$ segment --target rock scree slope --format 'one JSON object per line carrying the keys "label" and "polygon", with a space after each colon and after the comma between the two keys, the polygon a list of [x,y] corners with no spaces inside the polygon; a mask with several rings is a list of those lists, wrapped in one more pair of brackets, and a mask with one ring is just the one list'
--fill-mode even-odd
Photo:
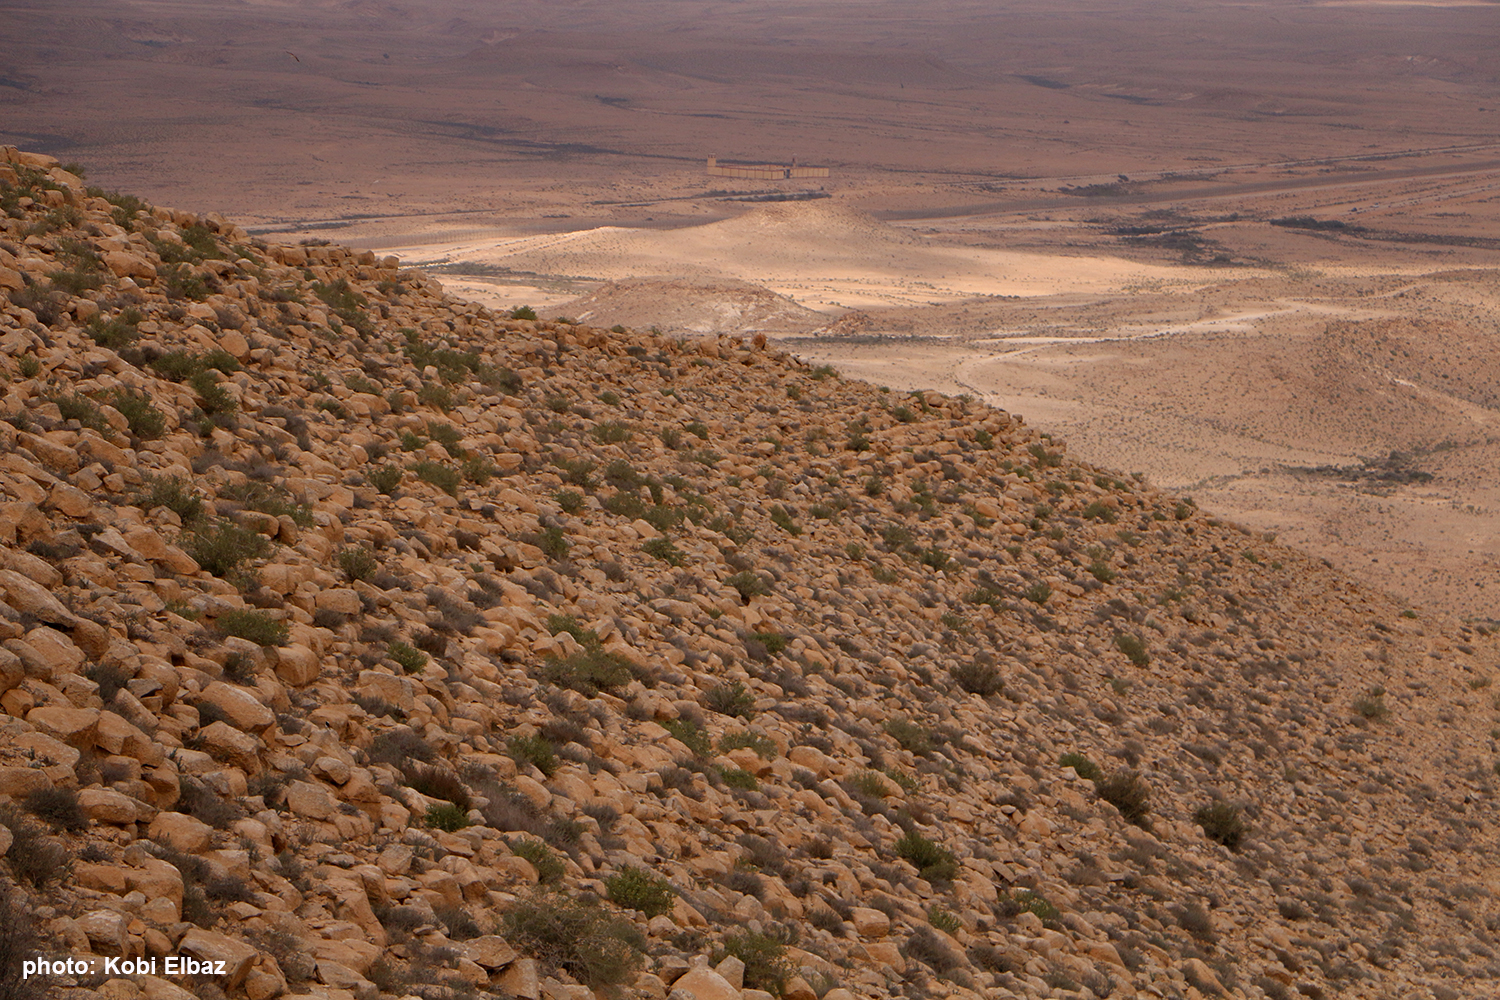
{"label": "rock scree slope", "polygon": [[[1308,557],[1136,481],[1080,462],[1014,415],[934,393],[898,396],[804,364],[756,339],[684,339],[503,316],[444,296],[430,277],[340,246],[276,246],[230,224],[91,189],[49,158],[5,149],[0,157],[0,411],[0,865],[9,916],[0,926],[7,995],[122,1000],[425,997],[853,1000],[886,997],[1474,997],[1500,975],[1496,954],[1496,635],[1486,626],[1412,613]],[[172,955],[224,963],[223,976],[107,975],[101,960]],[[11,958],[32,953],[98,957],[89,973],[21,983]]]}

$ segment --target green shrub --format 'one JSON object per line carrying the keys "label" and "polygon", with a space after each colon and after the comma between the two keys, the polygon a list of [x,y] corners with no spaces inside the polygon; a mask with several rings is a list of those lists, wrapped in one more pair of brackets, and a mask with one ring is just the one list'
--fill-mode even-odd
{"label": "green shrub", "polygon": [[746,570],[738,572],[727,578],[725,582],[739,593],[744,603],[748,603],[754,597],[770,593],[770,588],[758,574]]}
{"label": "green shrub", "polygon": [[358,544],[345,546],[339,550],[338,557],[339,566],[349,581],[367,580],[372,577],[378,568],[378,563],[373,552],[369,547]]}
{"label": "green shrub", "polygon": [[672,736],[687,747],[694,756],[701,759],[709,757],[712,752],[712,742],[708,733],[692,720],[680,718],[666,721],[663,725]]}
{"label": "green shrub", "polygon": [[733,956],[745,964],[743,983],[746,988],[762,990],[780,996],[787,981],[796,971],[784,954],[792,936],[790,932],[773,933],[742,930],[726,935],[722,947],[712,955],[712,963],[716,965],[726,957]]}
{"label": "green shrub", "polygon": [[665,562],[669,565],[676,567],[684,565],[687,556],[670,541],[666,536],[649,540],[642,545],[642,550],[648,554]]}
{"label": "green shrub", "polygon": [[175,350],[161,355],[150,361],[149,366],[164,378],[179,383],[184,382],[193,375],[202,370],[202,364],[198,357],[184,350]]}
{"label": "green shrub", "polygon": [[951,882],[959,873],[958,861],[951,851],[913,830],[906,833],[895,845],[896,854],[917,868],[922,878],[936,885]]}
{"label": "green shrub", "polygon": [[784,507],[778,504],[770,509],[769,516],[776,525],[789,534],[795,537],[802,533],[802,529],[793,519],[789,511]]}
{"label": "green shrub", "polygon": [[918,756],[923,756],[932,752],[933,746],[930,734],[925,728],[904,717],[895,717],[885,724],[885,730],[901,747]]}
{"label": "green shrub", "polygon": [[129,309],[107,320],[100,316],[90,320],[86,328],[89,335],[99,346],[118,351],[126,347],[139,337],[138,325],[143,318],[140,312],[134,309]]}
{"label": "green shrub", "polygon": [[471,825],[466,810],[451,802],[442,802],[430,805],[426,813],[425,820],[427,826],[452,833]]}
{"label": "green shrub", "polygon": [[991,664],[967,661],[949,668],[950,676],[964,691],[984,697],[990,697],[1003,691],[1004,681],[999,670]]}
{"label": "green shrub", "polygon": [[452,405],[452,392],[446,387],[437,383],[424,383],[417,392],[418,403],[448,412]]}
{"label": "green shrub", "polygon": [[1042,895],[1032,890],[1023,889],[1012,892],[1008,897],[1004,897],[1003,902],[1008,904],[1006,908],[1017,914],[1024,912],[1033,914],[1045,923],[1058,920],[1060,911]]}
{"label": "green shrub", "polygon": [[133,389],[117,388],[108,396],[108,403],[125,417],[131,434],[142,440],[153,440],[161,437],[166,432],[166,420],[164,415],[152,405],[150,397],[143,392]]}
{"label": "green shrub", "polygon": [[571,547],[562,528],[556,525],[544,527],[536,536],[535,543],[545,555],[554,560],[561,560],[566,557]]}
{"label": "green shrub", "polygon": [[1389,709],[1384,700],[1385,691],[1384,687],[1372,687],[1354,702],[1353,706],[1356,713],[1363,718],[1372,721],[1381,721],[1389,717]]}
{"label": "green shrub", "polygon": [[919,562],[937,571],[945,570],[950,560],[950,556],[935,546],[922,551],[919,556]]}
{"label": "green shrub", "polygon": [[150,477],[145,480],[142,491],[132,499],[135,505],[148,512],[159,507],[165,507],[174,512],[184,524],[190,524],[203,517],[204,507],[202,498],[180,477],[168,476],[164,477]]}
{"label": "green shrub", "polygon": [[633,435],[633,431],[629,425],[620,421],[607,421],[598,424],[592,429],[592,434],[597,441],[602,444],[622,443],[630,440]]}
{"label": "green shrub", "polygon": [[1194,819],[1210,839],[1232,850],[1237,850],[1247,830],[1239,808],[1222,801],[1216,801],[1200,808],[1194,813]]}
{"label": "green shrub", "polygon": [[1151,787],[1135,772],[1129,769],[1116,772],[1096,782],[1096,790],[1101,798],[1115,807],[1127,822],[1144,828],[1147,824],[1150,807]]}
{"label": "green shrub", "polygon": [[245,639],[265,647],[278,647],[286,645],[289,639],[289,627],[285,622],[271,616],[268,612],[245,608],[227,610],[214,621],[215,629],[224,635]]}
{"label": "green shrub", "polygon": [[1088,566],[1088,572],[1097,580],[1102,583],[1108,583],[1113,581],[1117,575],[1115,571],[1111,568],[1102,560],[1096,560]]}
{"label": "green shrub", "polygon": [[390,643],[386,654],[401,667],[405,673],[409,674],[418,672],[425,667],[429,658],[426,653],[401,640],[397,640]]}
{"label": "green shrub", "polygon": [[627,684],[637,676],[637,670],[630,661],[601,649],[596,640],[592,643],[585,643],[584,648],[564,658],[551,658],[543,666],[542,679],[548,683],[578,691],[591,698],[603,690],[607,691]]}
{"label": "green shrub", "polygon": [[510,738],[507,742],[508,753],[517,763],[533,765],[547,777],[551,777],[557,770],[559,762],[554,746],[546,737],[537,734],[528,736],[517,736]]}
{"label": "green shrub", "polygon": [[404,475],[403,471],[399,466],[391,465],[384,465],[372,470],[366,474],[366,480],[382,494],[389,496],[393,495],[398,487]]}
{"label": "green shrub", "polygon": [[746,687],[743,682],[736,681],[730,684],[720,684],[706,693],[705,702],[708,708],[717,713],[728,716],[736,716],[749,720],[754,716],[754,696]]}
{"label": "green shrub", "polygon": [[963,926],[962,920],[956,915],[936,905],[928,907],[927,915],[929,924],[935,928],[951,935],[957,933]]}
{"label": "green shrub", "polygon": [[779,751],[776,743],[768,737],[746,731],[741,733],[727,734],[719,740],[719,749],[722,754],[735,749],[749,749],[753,751],[764,760],[772,760],[778,755]]}
{"label": "green shrub", "polygon": [[521,305],[511,310],[508,317],[513,320],[527,320],[534,321],[537,319],[537,315],[533,309],[526,305]]}
{"label": "green shrub", "polygon": [[1118,633],[1115,638],[1116,645],[1135,666],[1142,667],[1148,666],[1150,662],[1150,657],[1143,642],[1139,637],[1125,633]]}
{"label": "green shrub", "polygon": [[666,879],[634,866],[629,866],[605,879],[606,892],[610,900],[620,906],[641,912],[649,918],[672,912],[676,894]]}
{"label": "green shrub", "polygon": [[551,885],[559,882],[566,873],[566,865],[544,841],[533,838],[518,838],[509,842],[512,854],[525,860],[536,870],[540,885]]}
{"label": "green shrub", "polygon": [[233,396],[223,387],[208,369],[196,371],[186,380],[197,396],[200,408],[207,416],[228,416],[236,411],[237,403]]}
{"label": "green shrub", "polygon": [[75,420],[83,427],[91,428],[98,431],[103,431],[107,425],[97,405],[91,399],[79,394],[49,396],[50,401],[58,406],[63,420]]}
{"label": "green shrub", "polygon": [[575,900],[556,894],[538,894],[515,903],[505,916],[502,931],[507,940],[545,964],[561,968],[580,981],[596,989],[609,989],[624,984],[642,964],[645,941],[629,921],[613,916],[591,897]]}
{"label": "green shrub", "polygon": [[761,644],[770,655],[779,655],[786,649],[790,641],[789,637],[779,632],[758,632],[751,634],[750,639]]}
{"label": "green shrub", "polygon": [[28,353],[17,358],[18,371],[22,378],[29,379],[35,378],[41,373],[41,361],[35,356]]}
{"label": "green shrub", "polygon": [[1085,755],[1077,752],[1071,752],[1062,755],[1059,760],[1059,765],[1063,767],[1071,767],[1081,777],[1097,783],[1104,776],[1102,770]]}
{"label": "green shrub", "polygon": [[226,520],[221,520],[195,529],[187,538],[186,552],[205,570],[216,576],[223,578],[231,574],[245,562],[263,557],[269,554],[273,546],[268,538]]}
{"label": "green shrub", "polygon": [[452,496],[457,497],[462,478],[461,473],[451,466],[429,460],[422,460],[410,466],[410,470],[420,479],[436,487]]}
{"label": "green shrub", "polygon": [[460,464],[463,476],[466,481],[482,486],[488,483],[497,473],[498,469],[490,460],[479,455],[471,455],[463,458]]}
{"label": "green shrub", "polygon": [[1052,593],[1052,588],[1044,581],[1037,581],[1026,588],[1022,593],[1023,598],[1039,605],[1045,605]]}
{"label": "green shrub", "polygon": [[750,771],[738,768],[726,768],[721,773],[721,777],[727,787],[744,791],[758,791],[758,781]]}
{"label": "green shrub", "polygon": [[554,494],[554,499],[565,513],[572,515],[578,513],[584,507],[584,495],[574,490],[561,490]]}
{"label": "green shrub", "polygon": [[299,526],[304,528],[311,527],[314,523],[312,511],[306,504],[296,501],[288,490],[281,486],[254,481],[225,486],[221,491],[221,496],[239,502],[247,509],[268,514],[274,517],[288,516]]}

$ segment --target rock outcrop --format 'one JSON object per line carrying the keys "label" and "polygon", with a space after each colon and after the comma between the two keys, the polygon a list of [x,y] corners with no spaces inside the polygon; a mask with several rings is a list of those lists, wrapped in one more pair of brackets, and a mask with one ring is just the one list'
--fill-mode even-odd
{"label": "rock outcrop", "polygon": [[1464,997],[1496,977],[1495,636],[1490,628],[1409,612],[1316,561],[1131,479],[1080,463],[1015,416],[935,392],[902,397],[810,367],[757,341],[675,338],[513,318],[445,297],[433,280],[366,251],[263,243],[228,223],[94,190],[47,158],[5,149],[0,166],[0,414],[0,866],[13,883],[6,942],[34,927],[42,954],[222,962],[222,976],[90,975],[53,980],[59,996],[90,1000],[497,995],[584,1000],[621,991],[652,1000],[852,1000],[857,997]]}

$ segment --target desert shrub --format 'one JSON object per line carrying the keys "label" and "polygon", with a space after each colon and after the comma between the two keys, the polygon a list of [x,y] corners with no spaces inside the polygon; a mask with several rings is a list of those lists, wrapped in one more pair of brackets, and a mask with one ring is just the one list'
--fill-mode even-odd
{"label": "desert shrub", "polygon": [[444,800],[456,806],[465,814],[471,806],[471,797],[467,787],[459,776],[451,770],[433,764],[407,762],[402,768],[407,784],[426,797]]}
{"label": "desert shrub", "polygon": [[595,425],[592,431],[593,436],[600,444],[621,443],[629,441],[633,435],[633,431],[629,425],[621,421],[606,421]]}
{"label": "desert shrub", "polygon": [[666,536],[649,540],[642,545],[642,550],[654,557],[661,560],[674,567],[682,566],[686,561],[686,555],[671,542]]}
{"label": "desert shrub", "polygon": [[1239,808],[1223,801],[1217,801],[1199,808],[1194,815],[1194,819],[1203,829],[1206,836],[1232,850],[1237,850],[1247,830]]}
{"label": "desert shrub", "polygon": [[998,669],[990,664],[968,661],[949,668],[950,676],[964,691],[986,697],[1000,693],[1004,686],[1004,681]]}
{"label": "desert shrub", "polygon": [[1147,825],[1150,808],[1150,786],[1135,772],[1126,768],[1096,782],[1096,790],[1101,798],[1115,807],[1128,822],[1143,827]]}
{"label": "desert shrub", "polygon": [[1103,776],[1102,770],[1084,754],[1076,752],[1071,752],[1062,755],[1059,760],[1059,766],[1073,768],[1079,776],[1097,783]]}
{"label": "desert shrub", "polygon": [[531,764],[547,777],[552,776],[560,765],[554,745],[545,737],[540,735],[512,736],[507,742],[507,750],[510,756],[520,764]]}
{"label": "desert shrub", "polygon": [[558,561],[566,557],[571,548],[571,544],[567,539],[564,531],[560,526],[553,525],[542,528],[531,540],[548,558]]}
{"label": "desert shrub", "polygon": [[582,982],[598,989],[616,987],[624,983],[642,964],[644,940],[629,921],[613,916],[591,897],[573,899],[557,894],[536,894],[515,904],[504,917],[503,932],[506,939],[545,964],[563,969]]}
{"label": "desert shrub", "polygon": [[1363,718],[1372,721],[1381,721],[1389,716],[1389,709],[1384,700],[1385,691],[1384,687],[1373,687],[1368,690],[1355,701],[1353,706],[1356,713]]}
{"label": "desert shrub", "polygon": [[297,501],[285,487],[256,481],[225,486],[221,491],[222,497],[239,502],[247,509],[268,514],[275,517],[288,516],[300,527],[307,528],[315,524],[311,508],[305,503]]}
{"label": "desert shrub", "polygon": [[770,593],[770,588],[759,575],[748,570],[744,570],[731,575],[725,582],[739,593],[744,603],[748,604],[753,597],[764,595]]}
{"label": "desert shrub", "polygon": [[0,825],[4,825],[12,833],[12,843],[4,858],[14,875],[38,889],[67,876],[71,859],[67,850],[60,841],[47,836],[43,827],[24,817],[14,806],[4,805],[0,807]]}
{"label": "desert shrub", "polygon": [[617,905],[644,913],[648,918],[672,912],[676,893],[666,879],[634,866],[629,866],[606,878],[605,883],[608,898]]}
{"label": "desert shrub", "polygon": [[446,930],[450,939],[458,941],[471,940],[480,936],[483,932],[467,909],[459,905],[446,904],[433,906],[433,914]]}
{"label": "desert shrub", "polygon": [[429,460],[423,460],[412,465],[410,469],[418,478],[436,487],[452,496],[457,497],[462,478],[460,471],[451,466]]}
{"label": "desert shrub", "polygon": [[425,821],[428,827],[453,833],[470,825],[466,810],[451,802],[444,802],[431,805],[426,812]]}
{"label": "desert shrub", "polygon": [[221,520],[196,529],[187,538],[186,551],[205,570],[221,578],[232,574],[242,563],[268,555],[272,548],[271,542],[263,536],[227,520]]}
{"label": "desert shrub", "polygon": [[406,674],[415,673],[421,670],[429,660],[428,654],[401,640],[397,640],[390,643],[386,654],[399,665]]}
{"label": "desert shrub", "polygon": [[706,693],[705,702],[708,708],[716,713],[728,716],[736,716],[749,720],[754,716],[754,696],[741,681],[736,681],[730,684],[720,684]]}
{"label": "desert shrub", "polygon": [[285,645],[289,638],[289,627],[285,622],[273,617],[268,612],[245,608],[227,610],[217,618],[214,624],[217,631],[224,635],[241,638],[268,647],[277,647]]}
{"label": "desert shrub", "polygon": [[35,917],[21,900],[12,899],[11,886],[7,881],[0,884],[0,1000],[44,1000],[52,995],[52,989],[36,976],[24,977],[24,963],[37,955],[39,951]]}
{"label": "desert shrub", "polygon": [[214,376],[210,370],[205,369],[194,372],[186,382],[195,391],[200,409],[209,417],[227,417],[236,411],[238,404],[234,397]]}
{"label": "desert shrub", "polygon": [[924,879],[935,884],[951,882],[959,872],[958,861],[951,851],[911,829],[895,843],[895,850],[898,856],[912,864]]}
{"label": "desert shrub", "polygon": [[86,329],[89,335],[99,346],[114,350],[121,350],[137,339],[139,335],[137,327],[142,319],[141,313],[133,309],[128,309],[107,321],[102,317],[96,317],[88,323]]}
{"label": "desert shrub", "polygon": [[509,318],[515,320],[527,320],[534,321],[537,319],[537,315],[531,307],[523,305],[514,308],[510,311]]}
{"label": "desert shrub", "polygon": [[47,788],[33,791],[24,798],[25,810],[46,823],[56,832],[78,832],[88,828],[88,817],[80,805],[76,790],[63,788]]}
{"label": "desert shrub", "polygon": [[378,563],[374,554],[369,547],[362,545],[349,545],[340,549],[337,557],[339,565],[348,580],[353,581],[368,580],[378,570]]}
{"label": "desert shrub", "polygon": [[530,838],[518,838],[508,843],[513,854],[526,860],[536,870],[540,884],[551,885],[562,879],[566,872],[566,865],[550,847],[542,840]]}
{"label": "desert shrub", "polygon": [[554,499],[565,513],[576,514],[584,507],[584,495],[574,490],[560,490],[554,495]]}
{"label": "desert shrub", "polygon": [[907,958],[921,962],[940,976],[946,976],[965,965],[964,957],[929,927],[917,926],[912,930],[902,950]]}
{"label": "desert shrub", "polygon": [[1023,590],[1022,595],[1025,599],[1039,605],[1046,604],[1052,593],[1052,588],[1044,581],[1037,581]]}
{"label": "desert shrub", "polygon": [[382,763],[401,767],[412,760],[430,762],[436,760],[437,754],[433,746],[411,729],[403,727],[376,734],[367,755],[373,763]]}
{"label": "desert shrub", "polygon": [[420,404],[438,409],[446,412],[452,407],[452,391],[442,384],[429,382],[421,385],[417,392],[417,399]]}
{"label": "desert shrub", "polygon": [[1150,662],[1150,657],[1143,642],[1139,637],[1126,633],[1118,633],[1115,638],[1116,645],[1135,666],[1142,667],[1148,666]]}
{"label": "desert shrub", "polygon": [[399,466],[391,465],[386,465],[375,468],[366,474],[367,481],[381,493],[388,496],[394,494],[404,475],[403,471]]}
{"label": "desert shrub", "polygon": [[107,425],[97,405],[87,397],[79,394],[50,396],[49,400],[58,406],[63,420],[75,420],[82,426],[102,431]]}
{"label": "desert shrub", "polygon": [[1059,916],[1059,910],[1042,895],[1030,889],[1022,889],[1007,893],[1002,893],[996,905],[996,914],[1006,919],[1012,918],[1024,912],[1033,914],[1045,923],[1057,920]]}
{"label": "desert shrub", "polygon": [[638,671],[632,663],[624,658],[607,652],[597,644],[591,644],[565,658],[551,658],[542,667],[542,679],[549,683],[575,690],[591,698],[603,690],[610,690],[627,684],[637,676]]}
{"label": "desert shrub", "polygon": [[927,910],[928,921],[930,925],[948,934],[956,934],[963,926],[962,920],[955,914],[938,906],[934,905]]}
{"label": "desert shrub", "polygon": [[185,525],[200,520],[204,511],[203,499],[180,477],[170,476],[165,477],[151,477],[145,480],[142,491],[133,498],[132,503],[149,512],[159,507],[165,507],[174,512]]}
{"label": "desert shrub", "polygon": [[758,782],[753,773],[739,768],[724,768],[720,775],[725,785],[730,788],[742,791],[758,791]]}
{"label": "desert shrub", "polygon": [[689,719],[680,718],[666,721],[663,725],[673,737],[683,744],[697,758],[708,758],[712,752],[712,741],[708,733],[695,722]]}
{"label": "desert shrub", "polygon": [[713,954],[712,961],[715,966],[726,957],[734,956],[744,963],[744,984],[746,988],[763,990],[780,996],[787,979],[796,971],[785,956],[787,947],[794,939],[794,932],[787,929],[774,927],[767,931],[741,930],[726,936],[721,947]]}
{"label": "desert shrub", "polygon": [[750,749],[763,759],[768,760],[774,759],[778,754],[777,744],[767,736],[746,732],[727,734],[719,740],[719,752],[726,752],[736,749]]}
{"label": "desert shrub", "polygon": [[119,665],[95,662],[84,669],[84,676],[98,685],[98,693],[105,706],[109,706],[119,691],[125,688],[132,675]]}
{"label": "desert shrub", "polygon": [[802,533],[802,529],[794,520],[790,512],[783,505],[775,505],[769,510],[769,515],[772,521],[784,531],[793,536],[797,536]]}
{"label": "desert shrub", "polygon": [[931,736],[925,728],[904,717],[897,716],[885,724],[885,730],[901,747],[918,756],[923,756],[933,751]]}
{"label": "desert shrub", "polygon": [[166,420],[164,414],[152,405],[150,397],[143,392],[124,388],[117,388],[107,398],[107,402],[125,417],[131,434],[143,440],[153,440],[162,436],[166,429]]}

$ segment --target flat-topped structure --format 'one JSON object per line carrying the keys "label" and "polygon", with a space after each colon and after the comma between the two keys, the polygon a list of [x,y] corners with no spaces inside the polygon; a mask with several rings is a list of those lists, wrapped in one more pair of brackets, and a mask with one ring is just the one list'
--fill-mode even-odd
{"label": "flat-topped structure", "polygon": [[748,179],[771,180],[826,178],[830,176],[830,167],[799,166],[794,159],[790,165],[734,164],[720,164],[715,156],[708,156],[707,161],[707,173],[712,176],[722,176]]}

